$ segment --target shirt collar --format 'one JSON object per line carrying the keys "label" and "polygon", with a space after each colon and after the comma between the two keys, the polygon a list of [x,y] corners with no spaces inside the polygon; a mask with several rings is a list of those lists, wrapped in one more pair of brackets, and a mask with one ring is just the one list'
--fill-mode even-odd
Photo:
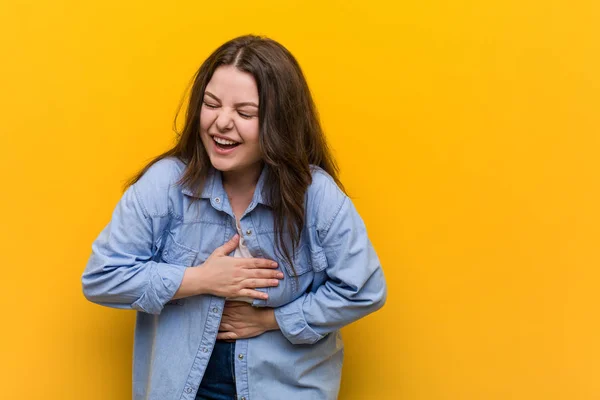
{"label": "shirt collar", "polygon": [[[222,199],[226,194],[222,182],[222,173],[214,168],[211,168],[205,181],[203,189],[199,198],[208,199]],[[252,203],[261,204],[268,206],[272,206],[265,192],[265,185],[268,173],[269,173],[267,165],[264,165],[258,180],[253,197]],[[192,197],[198,197],[187,187],[182,187],[182,193]]]}

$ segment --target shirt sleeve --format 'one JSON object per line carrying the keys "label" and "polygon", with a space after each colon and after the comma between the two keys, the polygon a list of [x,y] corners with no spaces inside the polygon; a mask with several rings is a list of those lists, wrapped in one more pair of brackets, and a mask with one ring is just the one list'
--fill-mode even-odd
{"label": "shirt sleeve", "polygon": [[314,344],[328,334],[381,308],[386,301],[387,289],[381,265],[367,234],[365,225],[349,198],[344,196],[340,207],[328,226],[320,232],[321,244],[325,253],[327,264],[325,271],[328,279],[314,292],[306,293],[290,303],[275,309],[275,316],[282,332],[292,344]]}
{"label": "shirt sleeve", "polygon": [[133,184],[124,194],[114,211],[110,223],[106,226],[92,245],[92,252],[82,277],[83,293],[88,300],[98,304],[115,308],[132,309],[151,314],[159,314],[166,303],[172,298],[182,282],[185,266],[151,261],[156,234],[161,235],[157,228],[162,225],[155,220],[166,217],[151,217],[142,203],[137,186]]}

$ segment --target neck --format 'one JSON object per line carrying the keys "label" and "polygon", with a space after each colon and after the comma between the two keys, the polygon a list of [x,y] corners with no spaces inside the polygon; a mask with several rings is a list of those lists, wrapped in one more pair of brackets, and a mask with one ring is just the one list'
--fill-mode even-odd
{"label": "neck", "polygon": [[241,171],[227,171],[222,173],[224,187],[229,196],[244,193],[254,193],[255,188],[262,170],[262,165],[258,165],[247,168]]}

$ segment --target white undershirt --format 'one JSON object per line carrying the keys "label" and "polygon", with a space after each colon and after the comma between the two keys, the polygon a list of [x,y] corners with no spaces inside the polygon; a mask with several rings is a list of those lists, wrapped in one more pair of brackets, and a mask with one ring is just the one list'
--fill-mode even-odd
{"label": "white undershirt", "polygon": [[[244,238],[242,234],[241,227],[238,226],[236,220],[236,227],[238,232],[239,238],[239,242],[238,246],[235,250],[234,257],[243,258],[253,258],[252,255],[246,245]],[[247,302],[252,304],[254,299],[249,297],[235,297],[233,298],[229,297],[225,300],[232,301],[242,301]]]}

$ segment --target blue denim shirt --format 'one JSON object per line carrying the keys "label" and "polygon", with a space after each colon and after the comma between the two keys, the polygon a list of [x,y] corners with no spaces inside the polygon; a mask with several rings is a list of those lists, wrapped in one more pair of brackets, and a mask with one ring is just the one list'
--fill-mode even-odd
{"label": "blue denim shirt", "polygon": [[[207,294],[172,300],[181,283],[186,268],[201,265],[217,247],[221,246],[236,233],[235,219],[218,171],[211,170],[200,199],[195,199],[192,192],[176,184],[186,166],[180,161],[169,157],[154,164],[139,181],[127,190],[115,209],[111,220],[92,245],[92,253],[82,277],[84,295],[88,300],[109,307],[137,310],[134,347],[133,398],[137,400],[194,400],[215,343],[225,299]],[[258,182],[252,201],[240,221],[246,243],[253,256],[276,260],[285,276],[277,287],[258,289],[269,293],[269,300],[254,300],[254,307],[273,307],[280,330],[267,332],[257,337],[235,341],[235,372],[238,400],[336,400],[340,383],[343,354],[340,328],[380,308],[386,300],[386,285],[380,263],[368,237],[364,224],[350,200],[324,171],[315,166],[305,200],[305,225],[298,250],[293,257],[297,280],[289,264],[276,256],[272,211],[263,191],[266,167]]]}

